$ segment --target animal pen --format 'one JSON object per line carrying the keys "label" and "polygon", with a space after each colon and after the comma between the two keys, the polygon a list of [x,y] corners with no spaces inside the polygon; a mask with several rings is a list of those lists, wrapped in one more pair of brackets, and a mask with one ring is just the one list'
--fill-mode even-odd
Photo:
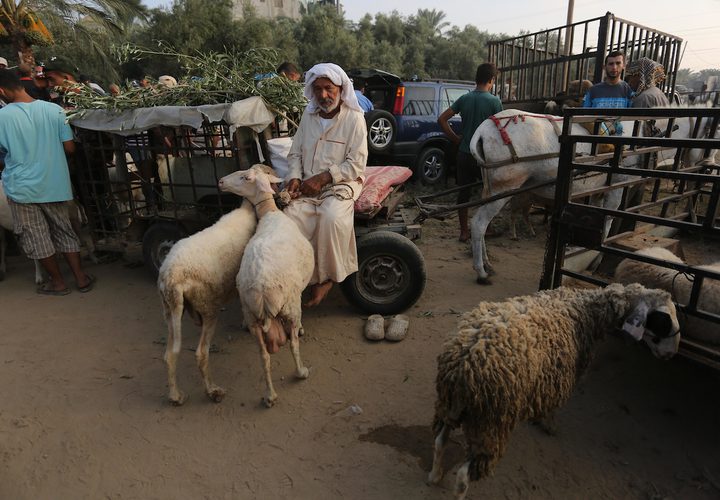
{"label": "animal pen", "polygon": [[676,74],[681,60],[682,39],[678,37],[619,18],[608,12],[603,16],[559,27],[488,43],[488,60],[495,62],[500,73],[497,95],[503,102],[504,107],[540,113],[548,100],[563,101],[582,97],[580,87],[571,88],[570,81],[579,80],[602,81],[605,57],[612,51],[619,50],[625,53],[628,61],[648,57],[664,65],[667,77],[661,88],[670,97],[674,91]]}
{"label": "animal pen", "polygon": [[[720,118],[717,108],[661,108],[655,109],[566,109],[563,127],[554,208],[540,289],[559,287],[567,277],[603,286],[611,281],[612,265],[603,274],[584,271],[576,263],[598,255],[603,259],[617,262],[621,258],[632,259],[674,270],[689,277],[692,287],[687,303],[678,303],[677,297],[673,294],[679,313],[706,320],[717,336],[717,344],[709,344],[682,336],[680,354],[720,370],[720,312],[703,310],[697,306],[704,282],[720,279],[720,272],[700,267],[639,255],[632,252],[643,246],[666,245],[679,252],[682,240],[704,240],[720,246],[720,168],[709,155],[720,147],[720,139],[715,138]],[[601,120],[635,120],[633,135],[608,137],[599,132]],[[618,209],[602,208],[591,204],[591,196],[623,188],[623,201]],[[578,176],[594,175],[605,176],[605,186],[582,192],[572,191],[571,186]],[[667,120],[667,127],[661,128],[659,137],[641,137],[639,131],[643,120]],[[647,168],[652,156],[667,150],[675,153],[669,170]],[[680,120],[694,120],[691,136],[687,138],[674,138],[671,134]],[[588,135],[572,134],[572,123],[594,123],[594,133]],[[703,161],[693,164],[683,164],[691,147],[704,150]],[[622,159],[639,156],[645,159],[645,168],[622,168]],[[627,194],[631,187],[646,189],[644,197],[635,205]],[[581,143],[592,144],[592,153],[588,156],[575,156],[576,146]],[[606,220],[614,217],[616,226],[628,228],[606,234]],[[601,154],[594,153],[599,144],[613,144],[614,152]],[[613,175],[632,175],[626,182],[613,182]],[[680,242],[671,240],[676,234]]]}

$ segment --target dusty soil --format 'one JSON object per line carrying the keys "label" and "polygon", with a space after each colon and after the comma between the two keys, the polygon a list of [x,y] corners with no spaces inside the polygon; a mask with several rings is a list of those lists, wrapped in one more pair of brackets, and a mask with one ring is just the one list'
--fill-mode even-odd
{"label": "dusty soil", "polygon": [[[229,392],[220,405],[205,398],[192,353],[199,331],[186,321],[179,371],[179,384],[191,397],[184,407],[176,408],[165,403],[166,377],[162,358],[165,329],[154,284],[143,269],[123,261],[87,267],[100,278],[94,292],[58,297],[36,295],[31,263],[18,256],[10,257],[7,281],[0,283],[2,322],[0,348],[0,499],[306,498],[401,499],[450,498],[454,474],[449,472],[440,488],[424,484],[431,460],[431,422],[434,399],[435,356],[460,313],[483,301],[536,291],[546,235],[513,242],[503,237],[488,240],[498,274],[492,287],[474,283],[468,246],[456,241],[455,220],[426,222],[419,246],[427,259],[428,283],[422,300],[410,310],[410,336],[400,344],[370,343],[362,337],[364,320],[335,289],[322,307],[306,311],[302,354],[312,373],[307,381],[295,381],[289,348],[273,357],[273,374],[280,400],[272,410],[261,407],[262,374],[256,345],[241,328],[239,304],[230,304],[222,315],[210,364],[215,380]],[[720,497],[720,379],[717,374],[679,359],[661,363],[641,347],[609,337],[571,401],[557,415],[558,434],[550,436],[530,424],[519,425],[493,476],[471,485],[469,498],[510,498],[707,499]],[[446,457],[450,466],[463,458],[458,437]]]}

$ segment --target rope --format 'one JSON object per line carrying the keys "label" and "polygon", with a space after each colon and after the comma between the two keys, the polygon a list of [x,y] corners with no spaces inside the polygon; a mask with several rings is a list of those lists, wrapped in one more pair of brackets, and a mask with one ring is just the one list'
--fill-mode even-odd
{"label": "rope", "polygon": [[[332,196],[342,201],[352,200],[354,197],[354,192],[353,187],[346,183],[337,183],[337,184],[326,186],[323,190],[318,196],[318,200],[323,200]],[[342,188],[347,188],[348,192]]]}

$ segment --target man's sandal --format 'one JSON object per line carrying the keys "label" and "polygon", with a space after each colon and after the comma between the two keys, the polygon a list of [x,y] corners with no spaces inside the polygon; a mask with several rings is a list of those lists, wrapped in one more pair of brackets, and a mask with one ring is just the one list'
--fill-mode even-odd
{"label": "man's sandal", "polygon": [[364,336],[369,340],[376,341],[381,340],[385,338],[384,325],[384,317],[378,314],[374,314],[368,317],[365,327]]}
{"label": "man's sandal", "polygon": [[407,335],[409,324],[409,317],[403,314],[399,314],[392,317],[390,321],[386,332],[385,333],[385,340],[396,342],[403,340]]}

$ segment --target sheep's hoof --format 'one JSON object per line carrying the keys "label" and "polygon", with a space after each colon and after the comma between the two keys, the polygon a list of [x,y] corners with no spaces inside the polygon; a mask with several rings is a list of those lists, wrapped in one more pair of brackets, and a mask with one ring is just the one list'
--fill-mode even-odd
{"label": "sheep's hoof", "polygon": [[172,406],[177,406],[175,407],[181,406],[187,401],[188,397],[183,393],[178,391],[177,395],[172,395],[169,397],[169,401]]}
{"label": "sheep's hoof", "polygon": [[221,388],[216,386],[211,391],[207,393],[208,397],[215,403],[221,403],[224,398],[226,394],[225,390]]}
{"label": "sheep's hoof", "polygon": [[265,397],[262,398],[262,402],[266,408],[270,408],[274,406],[277,399],[277,395],[271,398],[265,396]]}
{"label": "sheep's hoof", "polygon": [[426,481],[428,485],[437,485],[442,481],[443,475],[442,471],[437,472],[433,470],[428,474],[427,481]]}
{"label": "sheep's hoof", "polygon": [[492,283],[491,279],[487,276],[483,278],[483,277],[478,276],[476,280],[476,283],[480,285],[491,285]]}
{"label": "sheep's hoof", "polygon": [[456,483],[454,489],[454,495],[456,500],[465,500],[467,492],[469,488],[469,484],[468,484],[467,480],[463,481],[461,480]]}
{"label": "sheep's hoof", "polygon": [[302,367],[302,368],[298,370],[296,374],[296,378],[301,379],[307,379],[309,376],[309,369],[306,367]]}

